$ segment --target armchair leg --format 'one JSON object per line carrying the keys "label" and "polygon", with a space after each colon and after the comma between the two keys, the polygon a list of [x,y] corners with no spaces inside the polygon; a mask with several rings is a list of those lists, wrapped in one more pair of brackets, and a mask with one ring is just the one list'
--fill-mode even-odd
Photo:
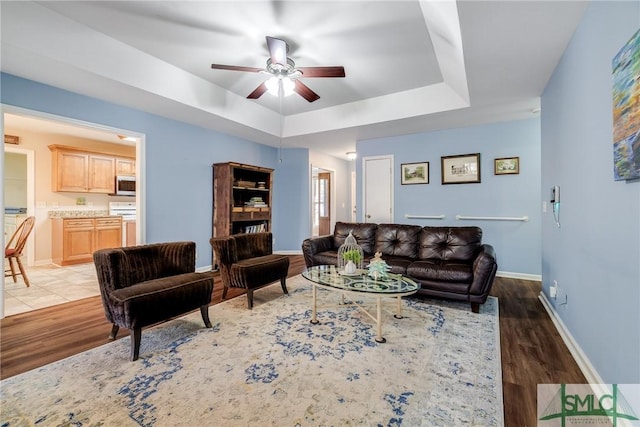
{"label": "armchair leg", "polygon": [[113,324],[111,332],[108,339],[112,341],[116,339],[117,334],[119,330],[119,326],[114,324]]}
{"label": "armchair leg", "polygon": [[226,298],[227,293],[228,289],[228,286],[225,284],[223,288],[222,296],[222,300],[225,300]]}
{"label": "armchair leg", "polygon": [[253,291],[252,289],[248,289],[247,292],[247,297],[248,309],[252,309],[253,307]]}
{"label": "armchair leg", "polygon": [[202,305],[200,309],[201,313],[204,323],[207,328],[212,328],[212,325],[209,318],[209,314],[208,310],[209,306],[207,305]]}
{"label": "armchair leg", "polygon": [[288,291],[286,287],[286,277],[282,277],[280,280],[282,289],[284,293],[284,294],[288,295]]}
{"label": "armchair leg", "polygon": [[141,327],[130,330],[131,342],[131,361],[136,361],[139,356],[139,350],[141,339]]}
{"label": "armchair leg", "polygon": [[478,303],[473,303],[472,301],[471,306],[473,314],[474,313],[479,313],[480,304]]}

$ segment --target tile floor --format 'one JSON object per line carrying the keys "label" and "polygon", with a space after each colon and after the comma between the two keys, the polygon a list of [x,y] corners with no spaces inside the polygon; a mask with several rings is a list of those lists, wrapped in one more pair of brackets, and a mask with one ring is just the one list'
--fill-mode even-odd
{"label": "tile floor", "polygon": [[27,288],[21,276],[17,276],[17,283],[14,283],[11,276],[5,277],[4,314],[8,316],[71,301],[94,296],[99,294],[96,272],[93,263],[62,267],[51,265],[28,267],[26,273],[31,286]]}

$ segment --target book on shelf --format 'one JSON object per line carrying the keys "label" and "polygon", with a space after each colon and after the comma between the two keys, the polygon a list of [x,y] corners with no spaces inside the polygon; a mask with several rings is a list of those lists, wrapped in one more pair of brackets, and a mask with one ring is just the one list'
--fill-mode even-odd
{"label": "book on shelf", "polygon": [[266,225],[267,224],[263,223],[262,224],[258,224],[247,226],[244,228],[244,232],[247,233],[251,233],[266,232]]}

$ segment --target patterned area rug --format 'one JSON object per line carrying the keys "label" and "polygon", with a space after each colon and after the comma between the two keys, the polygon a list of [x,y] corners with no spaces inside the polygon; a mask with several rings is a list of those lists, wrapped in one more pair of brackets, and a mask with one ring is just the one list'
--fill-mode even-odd
{"label": "patterned area rug", "polygon": [[388,340],[383,344],[375,343],[375,325],[354,305],[338,305],[339,294],[319,289],[318,325],[311,325],[311,286],[303,277],[297,276],[286,281],[291,295],[284,297],[278,283],[255,292],[253,310],[247,310],[244,296],[210,307],[213,329],[205,329],[198,312],[143,331],[139,361],[129,362],[130,340],[125,338],[0,382],[2,403],[0,426],[40,425],[99,426],[336,426],[355,425],[378,426],[498,426],[503,424],[503,413],[497,299],[491,297],[478,314],[473,314],[468,304],[416,298],[404,298],[403,319],[394,319],[395,300],[390,299],[385,305],[383,336]]}

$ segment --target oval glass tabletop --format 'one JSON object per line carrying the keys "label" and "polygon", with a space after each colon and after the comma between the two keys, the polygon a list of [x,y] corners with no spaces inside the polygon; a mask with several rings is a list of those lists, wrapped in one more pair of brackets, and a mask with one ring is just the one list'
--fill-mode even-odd
{"label": "oval glass tabletop", "polygon": [[356,275],[350,275],[342,274],[334,265],[321,265],[308,268],[302,272],[303,277],[317,284],[339,289],[347,291],[380,294],[385,294],[390,297],[399,294],[415,293],[421,286],[411,278],[398,274],[388,273],[388,277],[383,279],[375,279],[367,275],[368,270],[364,269],[358,270]]}

